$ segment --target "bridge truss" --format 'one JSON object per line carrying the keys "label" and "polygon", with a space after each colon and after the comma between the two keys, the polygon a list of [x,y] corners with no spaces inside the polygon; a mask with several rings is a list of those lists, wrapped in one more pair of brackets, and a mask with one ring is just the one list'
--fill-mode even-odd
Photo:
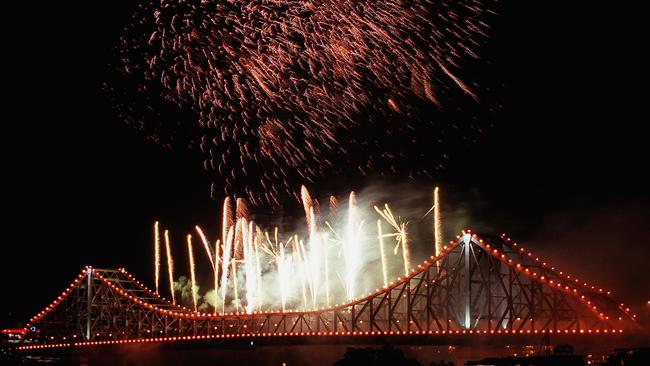
{"label": "bridge truss", "polygon": [[611,299],[609,292],[558,271],[506,237],[484,240],[469,232],[463,232],[437,257],[432,257],[420,264],[406,278],[399,278],[388,286],[344,305],[317,310],[305,311],[210,314],[200,313],[169,302],[147,288],[122,269],[117,270],[86,267],[63,293],[50,305],[30,320],[19,350],[89,345],[222,338],[253,337],[419,335],[491,334],[534,334],[538,333],[587,334],[620,333],[637,325],[629,309]]}

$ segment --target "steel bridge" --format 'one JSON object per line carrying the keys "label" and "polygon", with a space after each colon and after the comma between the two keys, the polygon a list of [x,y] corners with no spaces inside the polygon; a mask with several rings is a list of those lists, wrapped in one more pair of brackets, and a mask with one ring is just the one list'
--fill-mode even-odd
{"label": "steel bridge", "polygon": [[114,270],[86,267],[56,300],[31,319],[18,349],[24,350],[148,342],[164,342],[217,339],[322,337],[326,339],[351,336],[359,337],[404,336],[410,340],[429,337],[522,336],[540,334],[600,335],[620,333],[637,328],[634,316],[626,306],[611,299],[610,292],[555,269],[505,236],[485,240],[470,232],[464,232],[436,257],[431,257],[415,267],[409,276],[398,278],[388,286],[346,304],[317,310],[303,311],[209,314],[197,312],[169,302],[136,280],[123,269]]}

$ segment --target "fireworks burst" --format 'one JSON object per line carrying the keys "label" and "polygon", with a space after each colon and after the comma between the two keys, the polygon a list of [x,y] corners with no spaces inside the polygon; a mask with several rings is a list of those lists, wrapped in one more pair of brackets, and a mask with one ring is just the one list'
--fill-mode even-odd
{"label": "fireworks burst", "polygon": [[[228,196],[246,197],[251,204],[277,204],[285,194],[301,198],[293,189],[303,183],[329,178],[336,185],[337,177],[403,173],[429,176],[445,162],[451,146],[476,139],[489,124],[480,124],[477,117],[492,108],[485,92],[489,88],[474,69],[485,63],[477,62],[488,37],[497,0],[319,1],[166,0],[141,2],[118,46],[113,82],[105,87],[122,119],[142,131],[150,139],[168,147],[198,146],[204,155],[204,165]],[[219,195],[213,186],[213,197]]]}
{"label": "fireworks burst", "polygon": [[[224,243],[216,239],[214,253],[210,247],[210,238],[199,226],[194,227],[203,244],[205,254],[210,262],[214,277],[213,292],[216,300],[209,299],[215,313],[231,310],[249,313],[280,308],[284,311],[292,309],[312,309],[331,305],[332,300],[338,303],[355,299],[381,283],[385,287],[389,286],[389,277],[410,273],[410,250],[406,231],[407,222],[394,214],[390,207],[386,204],[381,208],[373,206],[380,217],[377,221],[376,235],[373,228],[364,228],[365,219],[357,201],[356,193],[351,192],[348,199],[347,212],[341,212],[341,218],[332,217],[333,224],[317,216],[313,197],[305,218],[306,228],[303,238],[296,234],[284,236],[287,240],[283,241],[277,226],[272,232],[264,231],[245,215],[249,213],[243,211],[235,221],[223,217],[221,222],[227,222],[231,225],[219,235],[226,233]],[[187,244],[193,306],[195,310],[201,308],[192,237],[187,234]],[[164,235],[167,253],[170,284],[173,284],[173,264],[169,234],[166,229]],[[381,261],[381,274],[368,266],[378,257]],[[384,245],[387,238],[395,239],[394,251],[385,250]],[[224,214],[229,215],[228,203],[232,200],[225,200]],[[384,220],[393,230],[385,231],[382,225]],[[343,235],[339,236],[335,230],[336,225],[341,226]],[[158,229],[160,223],[156,222],[153,230]],[[177,300],[172,290],[172,302]],[[310,197],[305,188],[304,197]],[[278,294],[278,298],[273,297],[268,294]],[[378,245],[371,244],[376,238]],[[330,280],[339,278],[340,283]],[[245,207],[242,201],[238,207]]]}
{"label": "fireworks burst", "polygon": [[408,246],[407,233],[406,226],[407,228],[407,222],[396,219],[389,207],[386,203],[381,211],[377,206],[374,206],[375,211],[379,213],[381,217],[385,219],[395,230],[395,232],[381,235],[383,237],[394,237],[396,240],[396,244],[394,250],[395,255],[401,246],[402,258],[403,256],[404,275],[408,277],[410,266],[410,251]]}

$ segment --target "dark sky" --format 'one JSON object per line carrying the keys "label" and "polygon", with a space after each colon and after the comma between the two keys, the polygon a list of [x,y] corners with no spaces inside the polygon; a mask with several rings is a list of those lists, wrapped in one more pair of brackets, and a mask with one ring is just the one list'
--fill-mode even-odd
{"label": "dark sky", "polygon": [[[650,248],[650,214],[647,139],[640,128],[646,121],[647,77],[640,58],[640,23],[631,19],[632,9],[594,8],[593,2],[580,1],[569,7],[563,1],[504,3],[494,39],[494,58],[503,74],[503,112],[496,118],[497,125],[478,144],[456,155],[441,178],[450,211],[465,210],[479,228],[506,232],[573,273],[609,287],[625,301],[639,303],[650,298]],[[100,89],[113,46],[130,10],[126,1],[96,1],[83,6],[59,2],[55,5],[26,4],[3,12],[12,20],[3,23],[3,178],[4,188],[0,274],[3,280],[0,328],[26,319],[52,300],[84,265],[125,267],[146,282],[151,282],[151,222],[159,218],[177,233],[187,232],[193,224],[216,225],[218,204],[209,198],[209,181],[196,156],[184,151],[167,151],[145,140],[118,120]]]}

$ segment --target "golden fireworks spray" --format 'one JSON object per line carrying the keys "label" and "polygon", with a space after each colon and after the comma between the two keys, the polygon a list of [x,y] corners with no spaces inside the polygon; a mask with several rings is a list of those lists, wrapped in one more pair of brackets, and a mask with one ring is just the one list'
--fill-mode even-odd
{"label": "golden fireworks spray", "polygon": [[215,261],[213,258],[211,251],[209,247],[209,243],[206,237],[200,227],[198,226],[199,225],[195,226],[195,229],[199,235],[208,258],[213,268],[215,268]]}
{"label": "golden fireworks spray", "polygon": [[[235,223],[235,227],[233,247],[233,253],[231,254],[233,259],[241,259],[241,258],[243,254],[243,250],[240,249],[241,245],[242,227],[242,220],[244,219],[237,219]],[[239,252],[241,251],[242,253]]]}
{"label": "golden fireworks spray", "polygon": [[[209,242],[206,237],[201,228],[197,225],[195,228],[200,237],[201,240],[206,253],[211,263],[214,275],[214,289],[215,297],[216,299],[218,288],[218,264],[220,260],[219,255],[219,249],[220,241],[218,240],[216,241],[215,246],[214,256],[212,255]],[[215,301],[214,310],[215,315],[217,311],[216,302]]]}
{"label": "golden fireworks spray", "polygon": [[197,292],[195,289],[196,284],[195,265],[192,247],[192,236],[188,234],[187,237],[188,255],[190,268],[191,278],[191,285],[190,289],[191,289],[193,303],[194,307],[194,311],[197,311]]}
{"label": "golden fireworks spray", "polygon": [[308,232],[310,233],[312,232],[314,223],[311,220],[310,210],[312,209],[313,204],[312,199],[306,187],[303,184],[301,187],[301,198],[305,214]]}
{"label": "golden fireworks spray", "polygon": [[238,268],[237,265],[238,260],[243,256],[242,233],[242,229],[245,225],[245,219],[240,218],[236,220],[234,235],[234,249],[232,254],[231,265],[231,275],[233,279],[233,284],[234,298],[236,306],[237,311],[239,311],[239,293],[237,277]]}
{"label": "golden fireworks spray", "polygon": [[318,199],[312,199],[312,206],[316,214],[319,214],[320,210],[320,205]]}
{"label": "golden fireworks spray", "polygon": [[278,241],[278,229],[277,226],[274,230],[274,241],[271,241],[269,234],[265,232],[266,243],[261,246],[261,250],[273,258],[276,264],[278,272],[278,284],[281,300],[282,310],[286,312],[286,303],[289,295],[291,279],[290,269],[292,264],[291,257],[286,255],[285,250],[286,245],[289,245],[293,238],[289,238],[286,244]]}
{"label": "golden fireworks spray", "polygon": [[406,226],[406,224],[402,222],[401,227],[400,236],[401,238],[402,252],[404,264],[405,277],[409,275],[410,263],[410,249],[408,245]]}
{"label": "golden fireworks spray", "polygon": [[337,212],[337,208],[338,204],[336,197],[330,195],[329,202],[330,215],[332,218],[336,216]]}
{"label": "golden fireworks spray", "polygon": [[231,201],[230,197],[226,197],[224,200],[222,212],[222,243],[226,243],[228,232],[232,224],[232,214]]}
{"label": "golden fireworks spray", "polygon": [[442,230],[440,210],[439,187],[435,187],[434,192],[434,226],[435,248],[435,254],[436,258],[441,252],[442,248]]}
{"label": "golden fireworks spray", "polygon": [[237,311],[239,311],[239,306],[238,285],[236,269],[237,268],[235,259],[232,259],[231,264],[232,268],[231,269],[232,273],[233,285],[234,295],[234,299],[236,310]]}
{"label": "golden fireworks spray", "polygon": [[242,219],[248,219],[249,215],[248,208],[246,202],[243,198],[237,198],[236,201],[235,220]]}
{"label": "golden fireworks spray", "polygon": [[167,262],[168,271],[169,279],[169,283],[172,301],[175,305],[175,299],[174,284],[173,275],[174,267],[173,260],[172,256],[168,230],[164,230],[164,236],[166,248]]}
{"label": "golden fireworks spray", "polygon": [[382,268],[384,287],[387,287],[388,285],[387,267],[386,258],[383,240],[383,235],[382,231],[381,220],[377,220],[377,224],[378,236],[380,251]]}
{"label": "golden fireworks spray", "polygon": [[301,254],[301,242],[295,234],[293,242],[293,250],[294,256],[297,260],[298,272],[300,278],[299,278],[302,290],[303,305],[306,309],[307,304],[306,287],[305,278],[304,259]]}
{"label": "golden fireworks spray", "polygon": [[405,222],[398,222],[387,204],[385,204],[383,210],[380,210],[376,205],[374,208],[397,232],[382,235],[382,237],[392,237],[396,238],[396,245],[393,253],[396,254],[401,245],[405,276],[409,276],[410,260],[410,249],[408,245],[407,234],[407,229],[406,231],[407,223]]}
{"label": "golden fireworks spray", "polygon": [[243,264],[244,276],[244,285],[246,296],[246,305],[244,308],[246,312],[252,312],[255,307],[255,299],[256,297],[254,292],[256,289],[256,277],[253,259],[252,246],[252,241],[250,237],[251,231],[251,223],[248,228],[244,227],[242,229]]}
{"label": "golden fireworks spray", "polygon": [[224,249],[222,255],[222,262],[221,285],[222,307],[222,313],[225,313],[225,307],[226,295],[228,284],[228,275],[231,258],[230,259],[230,254],[232,250],[232,244],[234,236],[234,227],[231,226],[227,231],[226,240],[224,245]]}
{"label": "golden fireworks spray", "polygon": [[310,207],[310,220],[313,225],[309,237],[309,252],[305,254],[305,250],[303,245],[303,254],[308,260],[308,269],[307,267],[309,278],[310,290],[312,298],[312,305],[316,308],[317,298],[321,284],[321,273],[323,262],[323,244],[321,235],[317,233],[315,225],[316,221],[314,207]]}
{"label": "golden fireworks spray", "polygon": [[254,236],[254,226],[253,222],[248,222],[248,229],[244,228],[242,232],[243,249],[244,253],[243,261],[246,295],[246,304],[245,309],[249,314],[260,307],[260,300],[259,291],[260,287],[258,281],[260,277],[259,268],[259,261],[256,250],[257,250],[256,239]]}
{"label": "golden fireworks spray", "polygon": [[323,249],[324,249],[324,253],[325,279],[326,304],[329,308],[330,304],[330,292],[329,267],[329,257],[328,259],[329,253],[329,247],[328,243],[327,238],[324,238]]}
{"label": "golden fireworks spray", "polygon": [[[288,301],[302,297],[302,309],[315,308],[325,303],[329,306],[337,300],[332,297],[330,280],[339,277],[348,300],[356,298],[364,289],[360,288],[359,279],[363,264],[364,239],[361,230],[364,222],[357,207],[355,192],[350,192],[347,217],[344,221],[344,234],[339,236],[327,220],[321,221],[331,230],[331,234],[318,232],[318,203],[303,186],[301,194],[303,206],[306,210],[307,238],[301,240],[294,234],[284,243],[279,241],[278,227],[272,234],[263,231],[247,218],[248,212],[245,202],[238,198],[235,211],[229,197],[224,202],[222,223],[224,227],[221,233],[222,240],[216,240],[214,249],[200,226],[194,226],[213,269],[215,298],[214,314],[217,314],[217,301],[221,301],[222,313],[226,312],[226,303],[237,311],[251,312],[262,309],[262,261],[270,257],[277,268],[278,287],[283,311],[287,311]],[[377,222],[377,233],[382,269],[382,280],[385,287],[389,284],[389,255],[384,238],[392,238],[396,241],[393,253],[396,257],[400,249],[405,275],[410,275],[410,254],[407,231],[407,222],[395,216],[388,205],[384,204],[383,208],[373,207],[381,217]],[[187,234],[187,241],[191,275],[192,298],[194,310],[198,311],[198,296],[196,278],[196,263],[194,258],[192,236]],[[175,304],[174,267],[168,229],[164,232],[171,297]],[[434,189],[434,205],[428,213],[434,211],[434,232],[437,249],[441,242],[439,188]],[[160,253],[160,226],[156,220],[154,227],[156,278],[157,292],[159,289]],[[329,203],[332,216],[337,213],[337,201],[332,196]],[[338,246],[339,254],[330,258],[330,245]],[[324,292],[325,301],[319,301],[318,296]],[[384,219],[389,225],[389,229],[383,224]],[[244,290],[239,289],[240,283]]]}
{"label": "golden fireworks spray", "polygon": [[214,294],[215,298],[214,307],[214,312],[213,312],[216,316],[217,312],[217,303],[216,305],[218,290],[218,276],[219,272],[220,252],[219,250],[220,246],[220,242],[218,239],[215,243],[215,260],[213,270],[214,268]]}
{"label": "golden fireworks spray", "polygon": [[[291,274],[290,270],[292,266],[292,257],[286,255],[285,250],[285,246],[282,242],[279,245],[279,255],[277,259],[277,263],[279,275],[279,282],[281,297],[282,306],[283,312],[286,311],[286,303],[288,298],[290,294],[290,290]],[[287,246],[289,243],[287,241]]]}
{"label": "golden fireworks spray", "polygon": [[258,298],[258,310],[261,309],[262,304],[261,300],[262,300],[261,292],[262,294],[262,270],[260,260],[260,254],[258,240],[255,236],[254,243],[254,249],[256,265],[256,271],[257,279],[256,286],[257,286],[256,290]]}
{"label": "golden fireworks spray", "polygon": [[348,218],[345,231],[345,236],[342,242],[342,246],[345,265],[345,278],[344,282],[348,299],[354,298],[356,294],[357,280],[358,273],[361,268],[362,251],[361,248],[361,227],[362,223],[359,219],[356,204],[356,194],[352,191],[349,196],[348,207]]}
{"label": "golden fireworks spray", "polygon": [[159,288],[160,266],[160,242],[159,223],[157,220],[154,225],[154,247],[155,257],[154,261],[155,271],[155,285],[156,293],[159,293]]}

